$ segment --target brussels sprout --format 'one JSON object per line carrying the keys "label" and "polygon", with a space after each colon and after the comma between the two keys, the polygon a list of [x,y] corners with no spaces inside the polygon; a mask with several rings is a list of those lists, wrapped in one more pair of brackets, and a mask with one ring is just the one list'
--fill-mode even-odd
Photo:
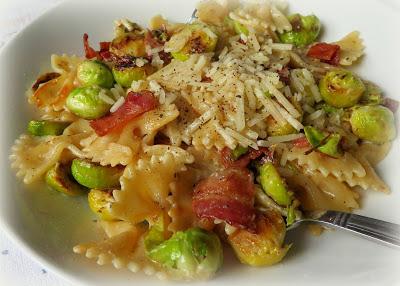
{"label": "brussels sprout", "polygon": [[308,141],[311,145],[311,146],[316,147],[320,145],[321,143],[326,137],[322,132],[311,126],[305,126],[304,129],[305,135]]}
{"label": "brussels sprout", "polygon": [[109,68],[105,65],[98,61],[94,61],[86,60],[78,66],[77,73],[77,77],[79,81],[82,85],[87,86],[95,85],[106,88],[111,88],[113,85],[114,79],[112,74]]}
{"label": "brussels sprout", "polygon": [[70,169],[66,166],[58,163],[50,169],[46,174],[45,179],[48,186],[52,189],[63,193],[69,195],[73,196],[83,194],[84,188],[78,184],[69,177],[70,173]]}
{"label": "brussels sprout", "polygon": [[328,141],[324,144],[318,147],[318,151],[322,152],[323,153],[332,157],[337,158],[341,157],[343,155],[342,151],[339,147],[339,144],[341,139],[341,135],[339,134],[331,134],[327,140]]}
{"label": "brussels sprout", "polygon": [[264,192],[268,195],[278,204],[282,206],[289,206],[292,200],[292,193],[288,192],[284,182],[277,171],[272,163],[268,162],[258,167],[259,175],[258,179]]}
{"label": "brussels sprout", "polygon": [[144,243],[146,252],[150,252],[152,250],[164,241],[166,240],[165,230],[164,225],[164,216],[162,215],[157,218],[157,219],[152,225],[147,233],[144,238]]}
{"label": "brussels sprout", "polygon": [[[187,25],[180,31],[172,36],[170,40],[167,42],[166,47],[171,50],[171,54],[174,58],[179,60],[184,61],[188,59],[190,54],[199,53],[210,52],[214,51],[218,40],[218,38],[212,30],[208,26],[198,23]],[[182,43],[182,41],[185,41],[185,45],[180,50],[176,50],[174,46],[178,43]]]}
{"label": "brussels sprout", "polygon": [[269,136],[279,136],[286,135],[290,134],[297,133],[297,131],[290,123],[286,122],[283,124],[282,125],[277,122],[277,121],[270,116],[267,119],[267,131]]}
{"label": "brussels sprout", "polygon": [[64,130],[70,123],[65,122],[43,121],[30,121],[28,124],[27,130],[29,134],[36,136],[43,136],[52,135],[57,136],[62,134]]}
{"label": "brussels sprout", "polygon": [[118,56],[122,57],[125,56],[142,57],[146,56],[145,36],[143,31],[134,31],[134,32],[118,36],[111,42],[110,47],[110,51]]}
{"label": "brussels sprout", "polygon": [[247,153],[249,149],[248,147],[244,147],[240,145],[238,145],[234,150],[233,149],[231,154],[234,160],[237,160],[238,159],[243,155]]}
{"label": "brussels sprout", "polygon": [[121,68],[115,67],[111,70],[117,83],[123,87],[127,88],[131,86],[132,82],[135,81],[141,80],[146,78],[146,69],[143,67],[135,67]]}
{"label": "brussels sprout", "polygon": [[75,88],[68,96],[66,102],[66,106],[69,111],[82,118],[87,119],[94,119],[99,118],[105,115],[109,112],[111,105],[102,100],[99,95],[101,88],[96,86],[89,87]]}
{"label": "brussels sprout", "polygon": [[108,220],[106,221],[115,220],[117,219],[111,214],[110,210],[110,206],[114,201],[114,199],[111,191],[105,191],[94,189],[93,189],[89,192],[88,197],[88,203],[91,210],[98,216],[103,220]]}
{"label": "brussels sprout", "polygon": [[364,106],[356,108],[351,114],[350,121],[353,133],[360,138],[369,141],[380,144],[390,141],[394,139],[396,135],[396,130],[393,113],[387,108],[379,105],[372,106]]}
{"label": "brussels sprout", "polygon": [[341,134],[330,134],[326,135],[322,132],[311,126],[306,126],[304,129],[306,137],[311,146],[315,148],[322,153],[323,153],[332,157],[337,158],[342,155],[342,151],[339,145],[341,138]]}
{"label": "brussels sprout", "polygon": [[71,171],[73,176],[78,183],[86,187],[94,189],[105,189],[119,187],[119,180],[122,174],[123,168],[117,167],[101,166],[82,159],[73,159],[71,167]]}
{"label": "brussels sprout", "polygon": [[381,89],[376,85],[370,82],[366,81],[364,83],[366,89],[360,100],[360,103],[365,104],[371,105],[375,104],[376,105],[383,104],[384,100]]}
{"label": "brussels sprout", "polygon": [[288,206],[286,210],[287,210],[286,225],[289,226],[293,224],[295,222],[296,216],[294,205],[295,204],[290,204],[292,205]]}
{"label": "brussels sprout", "polygon": [[291,246],[283,246],[284,238],[286,233],[286,229],[284,221],[281,215],[273,211],[272,211],[267,214],[259,214],[256,220],[256,232],[251,232],[245,229],[241,229],[228,236],[228,241],[234,250],[236,255],[242,263],[254,266],[266,266],[275,264],[283,259],[290,247]]}
{"label": "brussels sprout", "polygon": [[188,278],[198,277],[205,278],[214,274],[220,267],[222,265],[223,255],[222,247],[219,239],[217,235],[211,232],[198,228],[192,228],[185,231],[176,232],[171,238],[161,243],[146,253],[149,258],[165,267],[177,272],[181,275]]}
{"label": "brussels sprout", "polygon": [[292,30],[282,33],[278,35],[281,42],[295,45],[297,47],[303,47],[308,45],[314,42],[317,38],[319,34],[321,26],[318,18],[314,15],[303,16],[299,14],[294,14],[287,17],[292,26]]}
{"label": "brussels sprout", "polygon": [[243,35],[247,36],[249,35],[249,31],[245,26],[240,23],[236,21],[233,21],[233,27],[236,33],[240,35],[241,34],[245,34]]}
{"label": "brussels sprout", "polygon": [[360,99],[365,91],[365,87],[362,81],[356,76],[352,72],[344,70],[336,70],[328,72],[320,81],[319,84],[319,89],[322,97],[325,102],[335,107],[339,108],[350,107],[355,105]]}

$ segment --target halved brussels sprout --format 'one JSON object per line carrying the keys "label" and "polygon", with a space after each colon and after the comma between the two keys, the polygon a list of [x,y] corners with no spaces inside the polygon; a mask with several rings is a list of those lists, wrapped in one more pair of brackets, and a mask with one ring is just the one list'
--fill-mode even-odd
{"label": "halved brussels sprout", "polygon": [[122,174],[123,170],[122,168],[118,167],[102,166],[88,161],[83,159],[73,159],[71,167],[71,171],[73,176],[78,183],[86,187],[93,189],[106,189],[119,187],[120,183],[119,180]]}
{"label": "halved brussels sprout", "polygon": [[95,85],[106,88],[111,88],[113,85],[114,79],[112,74],[109,68],[104,64],[98,61],[85,60],[78,66],[77,73],[77,77],[79,81],[82,85],[87,86]]}
{"label": "halved brussels sprout", "polygon": [[31,120],[28,124],[27,130],[29,134],[36,136],[45,136],[50,135],[57,136],[62,134],[64,130],[70,123],[66,122],[46,121],[45,120],[39,121]]}
{"label": "halved brussels sprout", "polygon": [[362,106],[354,109],[351,115],[350,120],[351,125],[353,133],[361,139],[369,141],[380,144],[390,141],[394,139],[396,135],[396,129],[395,125],[394,116],[392,112],[388,108],[377,105],[372,106]]}
{"label": "halved brussels sprout", "polygon": [[325,134],[317,129],[311,126],[306,126],[304,129],[306,137],[311,146],[317,148],[318,151],[325,154],[335,158],[339,158],[343,154],[339,144],[341,139],[341,134]]}
{"label": "halved brussels sprout", "polygon": [[181,30],[172,36],[170,40],[166,44],[166,50],[170,51],[172,56],[176,59],[183,61],[187,60],[190,54],[201,53],[205,53],[214,51],[218,40],[217,36],[209,27],[204,24],[198,23],[187,25]]}
{"label": "halved brussels sprout", "polygon": [[255,233],[244,229],[240,229],[228,236],[228,241],[234,250],[241,263],[247,264],[253,266],[267,266],[275,264],[281,261],[286,254],[290,247],[291,246],[283,246],[286,230],[284,221],[281,215],[271,210],[268,214],[259,214],[256,219],[256,229]]}
{"label": "halved brussels sprout", "polygon": [[222,264],[223,258],[223,253],[221,244],[217,235],[211,232],[198,228],[192,228],[185,231],[176,232],[170,239],[164,241],[154,248],[147,252],[148,258],[173,271],[177,271],[178,274],[188,278],[206,278],[214,274],[219,269]]}
{"label": "halved brussels sprout", "polygon": [[132,56],[138,58],[146,56],[146,52],[145,37],[144,32],[140,31],[135,31],[134,33],[130,33],[119,36],[114,39],[111,43],[110,47],[110,51],[120,57],[127,56]]}
{"label": "halved brussels sprout", "polygon": [[123,87],[128,88],[130,87],[133,81],[136,81],[145,79],[147,75],[150,75],[153,71],[152,67],[150,65],[146,65],[142,67],[133,66],[135,67],[119,67],[117,66],[113,67],[112,72],[117,83]]}
{"label": "halved brussels sprout", "polygon": [[350,107],[355,105],[360,99],[365,91],[365,87],[362,81],[356,76],[352,72],[345,70],[336,70],[328,72],[320,81],[319,84],[319,89],[322,97],[325,102],[335,107],[339,108]]}
{"label": "halved brussels sprout", "polygon": [[292,30],[282,33],[278,35],[281,42],[295,45],[297,47],[304,47],[314,42],[317,38],[319,34],[321,26],[319,19],[314,15],[303,16],[299,14],[294,14],[287,17],[292,26]]}
{"label": "halved brussels sprout", "polygon": [[111,214],[110,209],[110,205],[115,201],[112,195],[112,191],[106,191],[94,189],[93,189],[89,192],[88,197],[88,203],[91,210],[98,216],[103,220],[107,220],[108,221],[117,219]]}
{"label": "halved brussels sprout", "polygon": [[61,192],[65,194],[73,196],[82,194],[84,191],[84,187],[81,186],[69,177],[70,173],[70,169],[66,166],[58,163],[50,169],[46,174],[45,179],[48,186],[52,189],[56,191]]}
{"label": "halved brussels sprout", "polygon": [[234,160],[237,160],[238,159],[243,155],[247,153],[249,149],[248,147],[244,147],[240,145],[238,145],[234,150],[233,149],[231,154]]}
{"label": "halved brussels sprout", "polygon": [[272,163],[268,162],[258,167],[259,175],[258,179],[264,192],[274,200],[278,204],[282,206],[290,206],[292,199],[292,193],[288,192],[285,183],[281,177]]}
{"label": "halved brussels sprout", "polygon": [[276,120],[271,117],[273,116],[269,116],[267,119],[267,132],[269,136],[279,136],[286,135],[290,134],[297,133],[297,131],[291,124],[287,122],[283,124],[279,124]]}
{"label": "halved brussels sprout", "polygon": [[66,101],[66,105],[67,109],[76,115],[82,118],[87,119],[96,119],[101,117],[107,114],[111,106],[109,103],[107,103],[100,98],[99,93],[101,92],[101,88],[97,86],[86,87],[78,88],[74,89],[68,96]]}

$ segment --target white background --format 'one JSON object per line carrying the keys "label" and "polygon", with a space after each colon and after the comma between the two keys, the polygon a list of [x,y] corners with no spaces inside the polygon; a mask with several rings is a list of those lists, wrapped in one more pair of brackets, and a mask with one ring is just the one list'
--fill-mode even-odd
{"label": "white background", "polygon": [[[0,231],[0,285],[15,286],[13,285],[24,286],[71,286],[71,284],[49,272],[39,264],[34,261],[24,253]],[[63,0],[0,0],[0,49],[7,41],[11,39],[13,35],[31,22],[35,18],[58,3]]]}

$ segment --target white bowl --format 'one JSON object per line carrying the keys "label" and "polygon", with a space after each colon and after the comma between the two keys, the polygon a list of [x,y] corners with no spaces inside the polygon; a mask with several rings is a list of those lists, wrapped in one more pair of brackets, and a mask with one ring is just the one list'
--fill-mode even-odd
{"label": "white bowl", "polygon": [[[72,247],[77,243],[96,237],[95,227],[84,199],[72,199],[44,190],[29,190],[18,181],[9,167],[8,154],[13,141],[25,130],[26,124],[32,115],[24,95],[25,90],[35,77],[48,66],[51,53],[83,55],[82,34],[88,32],[92,46],[102,40],[109,40],[112,36],[113,20],[126,16],[144,25],[151,16],[159,13],[178,21],[187,21],[193,10],[196,0],[158,0],[138,1],[107,0],[93,1],[67,1],[45,14],[20,33],[0,51],[0,80],[1,173],[0,221],[5,232],[33,258],[54,272],[76,284],[111,285],[150,285],[156,283],[156,279],[122,270],[98,266],[93,262],[72,253]],[[392,285],[399,281],[398,266],[400,252],[340,231],[329,231],[318,237],[311,237],[303,227],[290,233],[287,240],[295,242],[289,254],[280,265],[267,268],[251,268],[239,264],[231,253],[227,253],[223,268],[213,280],[195,284],[220,285],[266,284],[279,285],[291,283],[298,285],[322,284],[326,285],[353,284]],[[353,30],[359,30],[365,40],[366,54],[362,62],[356,69],[362,76],[375,82],[382,87],[388,96],[400,99],[400,87],[399,83],[400,65],[398,29],[400,25],[400,11],[386,1],[336,0],[323,1],[303,0],[292,0],[289,9],[303,13],[315,13],[322,20],[324,27],[324,41],[334,41]],[[363,192],[361,214],[400,223],[399,162],[400,154],[399,139],[397,139],[389,156],[379,165],[379,172],[392,189],[392,195]]]}

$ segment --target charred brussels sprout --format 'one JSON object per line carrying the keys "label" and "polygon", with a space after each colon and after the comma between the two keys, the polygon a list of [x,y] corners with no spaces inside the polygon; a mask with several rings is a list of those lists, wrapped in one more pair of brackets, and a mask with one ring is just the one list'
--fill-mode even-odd
{"label": "charred brussels sprout", "polygon": [[180,231],[176,233],[169,239],[162,242],[147,252],[148,257],[152,260],[169,269],[185,277],[190,278],[196,277],[203,278],[211,276],[219,269],[222,264],[223,256],[222,247],[219,239],[217,235],[199,228],[192,228],[185,231]]}
{"label": "charred brussels sprout", "polygon": [[339,158],[343,153],[340,147],[341,134],[326,134],[311,126],[306,126],[304,129],[306,138],[313,148],[316,148],[320,152],[335,158]]}
{"label": "charred brussels sprout", "polygon": [[110,51],[118,56],[122,57],[125,56],[142,57],[146,56],[145,37],[145,31],[135,24],[135,29],[129,32],[128,31],[122,32],[117,33],[117,37],[112,40],[110,47]]}
{"label": "charred brussels sprout", "polygon": [[147,74],[149,74],[148,69],[149,68],[143,67],[139,67],[136,66],[132,67],[128,67],[124,68],[114,67],[112,70],[115,79],[117,83],[123,87],[127,88],[131,86],[132,82],[135,81],[141,80],[146,78]]}
{"label": "charred brussels sprout", "polygon": [[292,30],[279,34],[279,37],[281,42],[295,45],[297,47],[304,47],[314,42],[317,38],[319,34],[321,26],[318,18],[314,15],[303,16],[299,14],[294,14],[287,17],[292,26]]}
{"label": "charred brussels sprout", "polygon": [[70,169],[66,166],[58,163],[50,169],[46,174],[45,180],[48,186],[52,189],[56,191],[61,192],[68,195],[73,196],[83,194],[84,188],[74,181],[70,176]]}
{"label": "charred brussels sprout", "polygon": [[228,236],[228,241],[234,250],[237,256],[242,263],[254,266],[267,266],[275,264],[281,261],[286,254],[290,247],[291,246],[283,246],[286,230],[285,224],[283,218],[277,213],[272,211],[267,214],[259,214],[256,220],[256,232],[251,232],[245,229],[241,229]]}
{"label": "charred brussels sprout", "polygon": [[212,52],[215,48],[218,40],[217,36],[208,26],[198,23],[187,25],[181,30],[172,36],[170,40],[166,43],[165,50],[171,52],[171,55],[176,59],[183,61],[187,60],[191,54]]}
{"label": "charred brussels sprout", "polygon": [[88,203],[91,210],[98,216],[103,220],[107,220],[108,221],[117,219],[111,214],[110,210],[110,206],[114,201],[114,199],[111,191],[105,191],[94,189],[89,192],[88,197]]}
{"label": "charred brussels sprout", "polygon": [[96,86],[89,87],[75,88],[68,96],[66,102],[66,106],[69,111],[82,118],[87,119],[94,119],[99,118],[107,114],[111,106],[111,105],[102,100],[99,95],[101,91],[101,88]]}
{"label": "charred brussels sprout", "polygon": [[288,192],[285,183],[281,177],[272,163],[268,162],[258,167],[259,175],[258,179],[264,192],[274,200],[278,204],[282,206],[290,206],[292,199],[292,193]]}
{"label": "charred brussels sprout", "polygon": [[36,136],[45,136],[50,135],[57,136],[62,134],[64,130],[70,123],[65,122],[45,121],[30,121],[28,124],[27,130],[29,134]]}
{"label": "charred brussels sprout", "polygon": [[92,61],[86,60],[78,66],[77,73],[77,77],[79,81],[82,85],[87,86],[95,85],[106,88],[111,88],[113,85],[114,79],[112,74],[110,70],[107,66],[102,63],[98,61]]}
{"label": "charred brussels sprout", "polygon": [[356,76],[352,72],[344,70],[337,70],[329,72],[320,80],[319,85],[319,89],[322,97],[325,102],[332,106],[339,108],[350,107],[355,105],[360,99],[365,91],[365,87],[362,81]]}
{"label": "charred brussels sprout", "polygon": [[268,135],[273,136],[279,136],[286,135],[290,134],[297,133],[297,131],[290,123],[286,122],[284,124],[280,124],[270,116],[270,117],[267,118],[267,129]]}
{"label": "charred brussels sprout", "polygon": [[118,187],[120,183],[119,182],[120,177],[122,174],[122,169],[118,167],[101,166],[82,159],[73,159],[71,167],[71,171],[73,176],[78,183],[86,187],[94,189],[106,189]]}
{"label": "charred brussels sprout", "polygon": [[373,106],[364,106],[356,108],[352,113],[350,120],[351,125],[353,133],[360,138],[364,140],[370,141],[378,144],[383,143],[390,141],[394,139],[396,135],[396,131],[394,117],[393,113],[387,108],[379,105]]}

